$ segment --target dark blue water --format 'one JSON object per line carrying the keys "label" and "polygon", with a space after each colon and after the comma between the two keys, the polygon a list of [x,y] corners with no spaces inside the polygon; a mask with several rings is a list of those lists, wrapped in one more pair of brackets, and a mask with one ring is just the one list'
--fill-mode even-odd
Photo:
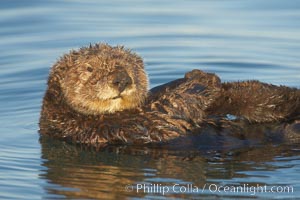
{"label": "dark blue water", "polygon": [[[288,199],[300,197],[300,144],[273,144],[220,151],[215,149],[192,152],[170,149],[133,148],[109,149],[99,152],[46,139],[39,141],[38,126],[39,112],[49,70],[58,57],[72,49],[97,42],[106,42],[112,45],[121,44],[131,48],[144,58],[152,87],[183,76],[186,71],[197,68],[216,73],[225,81],[256,79],[273,84],[300,87],[300,0],[235,0],[197,1],[193,0],[181,1],[140,0],[120,1],[114,0],[106,1],[30,0],[26,1],[2,0],[0,6],[0,181],[0,199],[125,199],[138,199],[142,198],[155,199],[173,198],[182,199],[229,199],[246,198]],[[227,192],[214,190],[218,187],[227,185],[248,188],[248,191]],[[251,186],[277,187],[278,192],[251,192]],[[170,188],[169,192],[163,195],[161,191],[155,192],[153,188],[155,184],[160,188]],[[152,191],[137,191],[140,184],[147,184]],[[198,187],[199,192],[184,190],[189,184]],[[293,188],[288,192],[283,190],[286,186]],[[181,186],[183,191],[178,192]]]}

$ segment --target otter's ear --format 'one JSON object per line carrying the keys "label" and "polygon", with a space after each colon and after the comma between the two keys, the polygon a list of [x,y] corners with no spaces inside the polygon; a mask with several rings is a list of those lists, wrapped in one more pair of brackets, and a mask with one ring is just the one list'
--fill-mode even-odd
{"label": "otter's ear", "polygon": [[[63,78],[61,77],[63,77],[60,72],[62,69],[62,68],[57,62],[51,69],[48,80],[47,85],[48,85],[47,94],[47,98],[53,102],[57,102],[61,97],[62,92],[61,91],[61,81]],[[46,96],[45,97],[46,99]]]}
{"label": "otter's ear", "polygon": [[62,66],[58,61],[57,63],[55,63],[51,69],[48,80],[48,85],[51,84],[55,83],[59,85],[60,85],[61,79],[63,79],[64,72],[66,68],[63,64]]}
{"label": "otter's ear", "polygon": [[51,79],[58,84],[61,85],[61,81],[64,80],[65,77],[69,70],[73,64],[73,63],[70,56],[66,55],[62,57],[61,57],[53,66],[50,73],[49,79]]}

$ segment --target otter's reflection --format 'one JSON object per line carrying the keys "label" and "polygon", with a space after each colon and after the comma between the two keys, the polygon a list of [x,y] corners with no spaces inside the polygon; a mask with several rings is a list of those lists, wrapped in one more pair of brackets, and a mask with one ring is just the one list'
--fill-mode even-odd
{"label": "otter's reflection", "polygon": [[[208,128],[205,133],[176,140],[167,145],[147,146],[142,147],[126,146],[113,146],[98,150],[90,148],[67,144],[65,142],[54,140],[45,136],[41,137],[42,157],[45,160],[43,164],[47,169],[45,174],[40,175],[49,182],[60,186],[54,187],[49,186],[45,189],[48,193],[62,195],[67,198],[94,199],[123,199],[127,197],[143,197],[149,194],[126,191],[124,186],[139,183],[160,183],[164,185],[171,185],[175,183],[187,182],[192,183],[200,187],[209,182],[216,183],[223,180],[232,180],[236,178],[242,179],[250,176],[242,173],[248,171],[255,171],[257,165],[267,171],[276,170],[277,167],[271,165],[266,161],[271,161],[276,157],[287,157],[300,154],[297,150],[298,143],[283,141],[281,133],[277,135],[273,133],[274,137],[269,137],[267,133],[271,133],[278,129],[254,126],[244,129],[243,137],[239,138],[238,133],[231,132],[231,137],[223,137],[222,133],[214,132]],[[173,194],[164,195],[167,196],[186,197],[194,194]],[[153,195],[162,195],[160,194],[150,194]]]}

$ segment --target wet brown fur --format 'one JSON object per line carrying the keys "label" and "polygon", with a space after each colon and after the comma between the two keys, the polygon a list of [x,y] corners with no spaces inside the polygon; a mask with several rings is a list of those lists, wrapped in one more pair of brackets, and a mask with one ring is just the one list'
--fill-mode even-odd
{"label": "wet brown fur", "polygon": [[[142,60],[139,56],[122,47],[114,47],[104,44],[96,44],[65,55],[53,66],[48,81],[48,87],[44,97],[40,120],[40,132],[57,138],[79,143],[94,145],[121,144],[141,144],[157,142],[166,142],[193,132],[197,132],[207,124],[212,124],[217,127],[219,122],[226,121],[225,114],[232,114],[253,123],[260,123],[300,119],[300,93],[298,89],[272,85],[255,81],[228,83],[221,83],[218,76],[198,70],[194,70],[186,74],[184,78],[178,79],[164,85],[154,88],[148,92],[148,83]],[[110,83],[112,78],[118,73],[115,66],[122,66],[134,82],[119,94]],[[118,105],[114,97],[116,94],[123,96],[117,99]],[[92,67],[92,75],[89,73]]]}

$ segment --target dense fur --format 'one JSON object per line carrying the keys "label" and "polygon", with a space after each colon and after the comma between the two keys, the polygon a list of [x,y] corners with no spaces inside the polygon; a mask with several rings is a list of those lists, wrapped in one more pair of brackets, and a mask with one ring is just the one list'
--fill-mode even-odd
{"label": "dense fur", "polygon": [[148,83],[142,60],[139,56],[122,47],[111,47],[105,44],[96,44],[70,53],[62,57],[52,68],[48,82],[48,87],[43,102],[40,121],[40,133],[74,142],[94,145],[119,144],[142,144],[156,142],[165,142],[193,132],[198,132],[209,123],[216,127],[225,127],[221,124],[230,124],[226,118],[227,114],[235,115],[241,120],[259,123],[299,119],[300,101],[300,94],[299,90],[281,86],[281,87],[253,81],[222,84],[218,76],[198,70],[188,72],[185,77],[155,88],[148,92]]}
{"label": "dense fur", "polygon": [[[62,57],[53,67],[51,71],[48,83],[48,90],[62,90],[57,92],[62,93],[67,103],[78,112],[86,114],[112,113],[116,111],[120,111],[126,109],[135,108],[142,104],[147,96],[148,84],[147,76],[145,73],[143,63],[141,58],[128,50],[126,50],[122,47],[116,47],[114,48],[104,44],[95,44],[97,45],[79,49],[79,51],[72,51],[68,54]],[[127,72],[133,83],[120,94],[117,88],[112,84],[116,74],[123,70]],[[120,95],[121,98],[115,98]],[[119,70],[115,70],[118,66]]]}
{"label": "dense fur", "polygon": [[256,81],[247,81],[243,82],[225,83],[222,86],[223,94],[220,100],[215,101],[215,105],[212,107],[212,111],[221,114],[226,113],[242,117],[246,119],[250,122],[257,123],[271,122],[282,121],[286,121],[295,119],[299,118],[300,110],[300,92],[298,89],[285,87],[286,86],[277,86],[270,84],[263,83]]}

